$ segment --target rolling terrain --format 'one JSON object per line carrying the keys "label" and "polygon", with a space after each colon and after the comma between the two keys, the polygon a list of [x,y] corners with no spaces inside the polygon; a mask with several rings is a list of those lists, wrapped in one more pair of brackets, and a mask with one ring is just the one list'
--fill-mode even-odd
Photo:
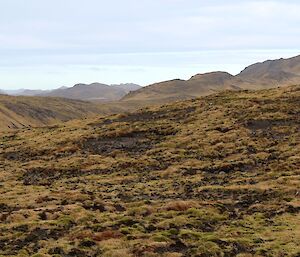
{"label": "rolling terrain", "polygon": [[88,117],[92,115],[110,113],[110,111],[106,108],[87,102],[57,98],[32,97],[0,95],[0,131],[28,127],[32,127],[56,124],[56,123],[73,119],[84,118]]}
{"label": "rolling terrain", "polygon": [[242,257],[258,256],[297,257],[300,252],[300,86],[255,91],[228,91],[204,97],[141,110],[137,112],[73,121],[53,127],[35,128],[4,133],[0,137],[0,256],[64,257],[107,256],[139,257],[146,256],[183,257],[235,256]]}
{"label": "rolling terrain", "polygon": [[145,103],[147,105],[172,102],[178,100],[191,99],[196,97],[208,95],[220,91],[230,89],[230,90],[253,89],[263,89],[292,85],[300,83],[300,55],[292,58],[287,59],[269,60],[262,63],[258,63],[251,65],[235,76],[232,75],[226,72],[214,72],[195,75],[190,80],[172,80],[154,84],[130,93],[123,98],[122,101],[127,102],[138,102]]}

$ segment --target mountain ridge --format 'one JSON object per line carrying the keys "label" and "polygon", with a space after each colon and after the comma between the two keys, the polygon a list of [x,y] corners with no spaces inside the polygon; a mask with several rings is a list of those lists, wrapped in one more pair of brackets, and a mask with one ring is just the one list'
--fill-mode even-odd
{"label": "mountain ridge", "polygon": [[231,90],[252,89],[262,89],[280,86],[286,86],[296,84],[300,84],[300,55],[290,58],[284,59],[268,60],[263,62],[259,62],[248,66],[238,74],[234,76],[226,72],[217,71],[194,75],[188,80],[172,80],[156,83],[143,88],[127,95],[120,100],[124,101],[137,101],[142,100],[166,102],[173,99],[182,99],[191,98],[208,95],[217,91],[231,89]]}
{"label": "mountain ridge", "polygon": [[2,90],[2,92],[9,95],[20,96],[35,96],[54,97],[58,97],[79,100],[84,100],[86,101],[98,99],[100,101],[114,101],[118,100],[124,96],[131,91],[141,88],[142,87],[138,85],[133,83],[128,83],[108,85],[103,83],[93,82],[95,83],[88,84],[80,83],[76,84],[72,87],[68,87],[64,86],[51,90],[32,90],[28,89],[10,90]]}

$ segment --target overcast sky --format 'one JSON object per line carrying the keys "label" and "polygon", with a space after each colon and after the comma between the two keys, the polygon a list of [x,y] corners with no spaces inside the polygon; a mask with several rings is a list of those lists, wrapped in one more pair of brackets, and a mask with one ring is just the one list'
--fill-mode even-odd
{"label": "overcast sky", "polygon": [[72,85],[81,82],[86,83],[97,82],[110,83],[133,82],[145,85],[155,82],[175,78],[186,79],[197,73],[219,70],[223,70],[236,74],[246,66],[254,62],[283,57],[289,57],[300,54],[300,0],[269,0],[252,1],[218,0],[207,1],[197,0],[39,0],[0,0],[0,88],[5,89],[28,88],[53,88]]}

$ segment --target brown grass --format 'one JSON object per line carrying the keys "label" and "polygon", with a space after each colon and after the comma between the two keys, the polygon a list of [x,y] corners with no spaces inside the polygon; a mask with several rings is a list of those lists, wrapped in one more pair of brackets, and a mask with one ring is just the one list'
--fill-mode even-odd
{"label": "brown grass", "polygon": [[207,97],[138,111],[133,113],[83,120],[72,121],[52,127],[35,128],[0,134],[0,256],[32,256],[39,254],[50,256],[56,251],[62,256],[142,256],[279,256],[284,253],[286,257],[294,257],[299,255],[300,230],[299,185],[300,150],[299,111],[300,87],[258,91],[225,92]]}

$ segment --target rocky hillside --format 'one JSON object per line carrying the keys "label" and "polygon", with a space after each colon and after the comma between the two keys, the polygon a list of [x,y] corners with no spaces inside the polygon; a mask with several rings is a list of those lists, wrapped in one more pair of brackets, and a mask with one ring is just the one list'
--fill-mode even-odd
{"label": "rocky hillside", "polygon": [[31,97],[0,95],[0,131],[19,128],[49,125],[59,122],[79,118],[84,118],[93,115],[106,113],[107,109],[101,107],[87,102],[55,98]]}
{"label": "rocky hillside", "polygon": [[300,56],[287,59],[269,60],[262,63],[257,63],[248,67],[235,77],[225,72],[214,72],[197,75],[188,80],[172,80],[151,85],[126,95],[122,100],[129,102],[139,102],[143,105],[147,105],[155,103],[166,103],[178,100],[189,99],[210,94],[219,91],[229,89],[233,90],[248,89],[263,89],[292,85],[300,83]]}
{"label": "rocky hillside", "polygon": [[300,86],[258,91],[223,92],[206,97],[143,110],[133,113],[73,122],[55,127],[34,129],[0,134],[0,256],[110,256],[138,257],[147,256],[183,257],[194,256],[280,256],[295,257],[300,255],[300,93]]}
{"label": "rocky hillside", "polygon": [[269,60],[261,63],[257,63],[252,65],[248,67],[244,70],[236,77],[246,83],[256,84],[261,87],[267,87],[287,85],[296,84],[300,82],[300,55],[289,59]]}

